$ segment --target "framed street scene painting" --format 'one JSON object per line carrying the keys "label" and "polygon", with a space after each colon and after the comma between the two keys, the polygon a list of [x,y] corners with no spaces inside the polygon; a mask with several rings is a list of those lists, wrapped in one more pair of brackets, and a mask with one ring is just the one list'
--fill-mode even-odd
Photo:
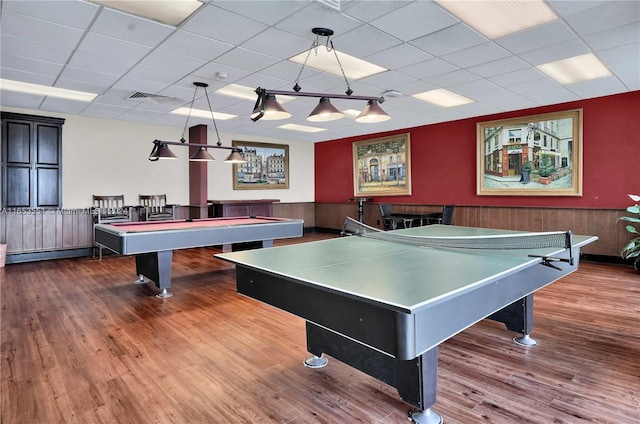
{"label": "framed street scene painting", "polygon": [[289,189],[289,146],[282,144],[263,143],[240,141],[232,140],[232,146],[241,149],[243,156],[247,163],[234,164],[233,169],[233,190],[239,190],[272,189]]}
{"label": "framed street scene painting", "polygon": [[407,133],[387,137],[357,142],[353,143],[353,160],[354,196],[378,196],[411,195],[410,154],[410,137]]}
{"label": "framed street scene painting", "polygon": [[582,109],[521,117],[489,122],[477,123],[477,195],[556,196],[582,196]]}

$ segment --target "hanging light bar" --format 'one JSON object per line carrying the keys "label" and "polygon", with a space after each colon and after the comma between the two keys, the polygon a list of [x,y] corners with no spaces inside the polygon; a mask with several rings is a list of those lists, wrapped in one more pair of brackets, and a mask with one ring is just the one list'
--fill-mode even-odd
{"label": "hanging light bar", "polygon": [[[380,108],[379,104],[384,102],[384,97],[362,96],[352,96],[353,91],[350,87],[341,63],[330,39],[334,32],[330,29],[324,28],[313,28],[312,31],[316,36],[293,86],[293,91],[273,90],[258,87],[255,91],[258,96],[253,111],[250,116],[251,120],[255,122],[261,119],[268,120],[278,120],[290,118],[291,114],[276,100],[276,95],[284,95],[296,97],[315,97],[320,99],[319,103],[306,120],[314,122],[324,122],[343,118],[344,114],[331,104],[330,99],[345,99],[367,101],[367,105],[358,117],[355,122],[369,123],[382,122],[391,118]],[[326,44],[327,51],[333,51],[347,86],[345,94],[312,93],[302,92],[299,83],[299,79],[306,64],[310,53],[320,45],[319,40],[320,36],[327,37]]]}
{"label": "hanging light bar", "polygon": [[[156,161],[160,159],[177,159],[177,156],[167,147],[171,145],[197,147],[198,149],[195,153],[191,155],[189,161],[211,161],[216,160],[207,152],[207,148],[224,149],[232,150],[230,154],[224,161],[226,163],[242,163],[246,162],[243,157],[241,149],[234,147],[228,147],[222,145],[207,91],[208,84],[201,82],[194,82],[195,89],[185,124],[180,142],[173,142],[158,140],[153,140],[154,146],[149,156],[149,161]],[[204,90],[215,131],[218,142],[214,145],[206,145],[194,143],[186,143],[185,136],[198,88],[202,88]]]}
{"label": "hanging light bar", "polygon": [[[345,94],[312,93],[302,92],[294,92],[282,90],[270,90],[259,87],[255,90],[258,96],[251,118],[254,122],[260,119],[269,120],[277,120],[290,118],[291,114],[284,109],[276,100],[276,95],[285,95],[301,97],[315,97],[321,99],[318,107],[322,105],[323,99],[343,99],[367,101],[367,105],[358,118],[362,118],[375,111],[379,120],[355,120],[362,123],[381,122],[390,119],[389,115],[380,108],[379,103],[385,102],[383,97],[363,96],[353,96]],[[311,121],[328,121],[340,118],[326,119],[312,119],[312,116],[316,110],[313,111],[307,119]]]}
{"label": "hanging light bar", "polygon": [[[155,139],[153,142],[154,146],[149,156],[149,160],[154,161],[161,159],[177,159],[177,156],[170,150],[168,146],[178,146],[197,147],[199,150],[192,156],[190,160],[201,161],[207,161],[214,160],[205,149],[223,149],[232,150],[228,157],[223,161],[226,163],[245,163],[246,161],[243,156],[241,148],[235,147],[222,146],[221,144],[209,145],[205,145],[196,143],[178,142],[164,141]],[[206,155],[201,155],[202,150]],[[208,155],[210,159],[204,159]],[[192,158],[197,157],[196,160]]]}

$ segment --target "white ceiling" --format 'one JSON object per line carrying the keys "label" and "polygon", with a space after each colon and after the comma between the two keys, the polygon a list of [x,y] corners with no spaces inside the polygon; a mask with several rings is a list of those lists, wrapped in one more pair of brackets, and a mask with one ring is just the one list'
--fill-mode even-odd
{"label": "white ceiling", "polygon": [[[1,78],[98,93],[99,97],[89,103],[1,91],[1,106],[184,127],[186,117],[168,113],[177,107],[191,104],[194,80],[208,83],[213,111],[239,115],[234,119],[216,122],[220,132],[314,142],[391,130],[632,91],[640,89],[640,1],[550,0],[546,1],[560,18],[554,22],[491,41],[431,1],[378,1],[330,0],[339,10],[311,0],[281,1],[209,1],[178,28],[139,18],[79,0],[1,0]],[[333,43],[336,49],[390,69],[386,72],[350,83],[355,95],[377,96],[386,90],[398,90],[405,95],[388,99],[381,105],[392,119],[378,124],[360,124],[348,118],[324,123],[311,123],[305,120],[318,99],[300,98],[285,104],[293,117],[284,121],[249,120],[255,102],[216,94],[212,91],[230,83],[290,91],[301,67],[286,59],[309,49],[315,36],[310,32],[314,26],[334,29]],[[536,69],[536,65],[593,51],[614,74],[609,77],[562,87]],[[299,81],[304,91],[342,94],[346,89],[343,78],[306,68]],[[445,109],[416,99],[412,94],[443,87],[477,101],[471,104]],[[125,99],[136,91],[172,97],[167,103],[137,102]],[[321,133],[303,133],[277,128],[286,122],[327,128]],[[332,101],[338,108],[361,108],[365,105],[353,100]],[[199,123],[211,125],[211,120],[190,118],[189,126]],[[201,96],[194,107],[207,110],[206,100]],[[219,73],[227,74],[224,81],[217,77]]]}

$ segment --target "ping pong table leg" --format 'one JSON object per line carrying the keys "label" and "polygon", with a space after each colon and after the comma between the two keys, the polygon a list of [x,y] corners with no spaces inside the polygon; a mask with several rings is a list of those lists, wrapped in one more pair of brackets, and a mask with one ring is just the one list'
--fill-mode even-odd
{"label": "ping pong table leg", "polygon": [[521,333],[522,336],[512,338],[516,343],[525,346],[535,346],[538,342],[530,337],[533,327],[533,293],[511,304],[487,317],[492,320],[504,323],[509,330]]}
{"label": "ping pong table leg", "polygon": [[433,348],[414,359],[408,360],[397,359],[332,331],[323,328],[307,321],[306,325],[307,339],[307,349],[315,358],[319,358],[325,353],[379,380],[396,388],[402,400],[417,408],[409,411],[409,417],[415,424],[437,424],[442,423],[442,417],[430,408],[436,401],[438,346]]}

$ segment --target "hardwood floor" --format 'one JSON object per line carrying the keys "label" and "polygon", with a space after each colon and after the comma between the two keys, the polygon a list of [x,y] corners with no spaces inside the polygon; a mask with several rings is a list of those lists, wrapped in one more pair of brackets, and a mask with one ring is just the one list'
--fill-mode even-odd
{"label": "hardwood floor", "polygon": [[[157,299],[155,286],[135,285],[135,266],[133,257],[83,258],[15,264],[0,269],[1,319],[1,423],[12,424],[66,423],[406,423],[409,406],[400,400],[396,390],[334,359],[324,369],[312,370],[301,365],[307,355],[303,320],[236,294],[234,266],[212,258],[215,248],[199,248],[174,252],[172,298]],[[540,345],[528,349],[514,344],[504,325],[484,320],[440,345],[437,410],[448,424],[491,423],[634,423],[640,416],[640,274],[627,267],[582,262],[580,270],[538,292],[535,299],[534,336]],[[289,242],[305,242],[333,236],[315,233]]]}

